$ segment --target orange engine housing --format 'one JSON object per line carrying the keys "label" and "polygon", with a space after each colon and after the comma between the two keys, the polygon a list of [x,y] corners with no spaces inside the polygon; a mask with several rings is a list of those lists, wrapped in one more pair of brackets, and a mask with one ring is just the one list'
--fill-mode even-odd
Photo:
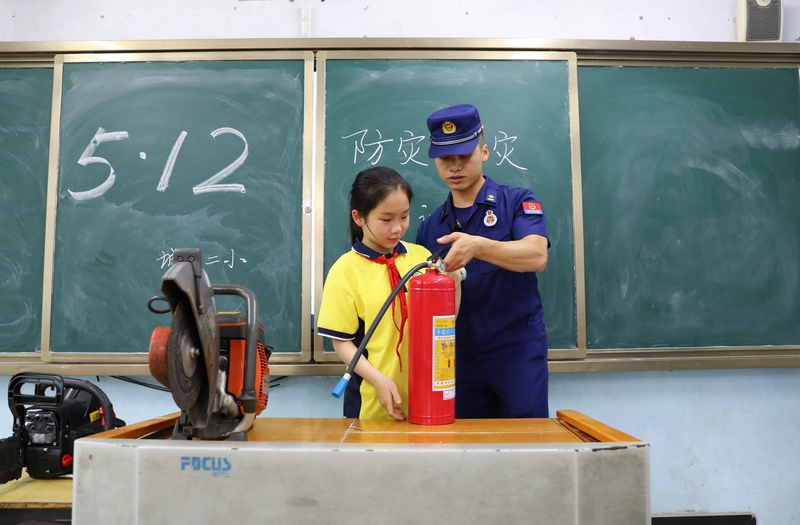
{"label": "orange engine housing", "polygon": [[[246,357],[246,314],[238,312],[218,314],[220,333],[220,355],[227,358],[228,365],[227,388],[228,393],[238,398],[242,392],[244,377],[244,368]],[[271,348],[265,344],[263,327],[259,325],[256,349],[257,353],[256,359],[255,384],[257,402],[256,407],[256,415],[260,414],[266,407],[268,402],[270,377],[268,362],[271,352]],[[152,376],[160,383],[169,388],[167,362],[166,356],[170,327],[156,327],[152,333],[148,353],[149,368]]]}
{"label": "orange engine housing", "polygon": [[[245,348],[246,344],[244,339],[229,339],[230,351],[228,382],[227,389],[229,393],[237,397],[241,395],[244,380]],[[268,359],[263,342],[259,341],[257,345],[256,373],[255,382],[257,401],[255,415],[259,414],[267,407],[269,392],[269,374]]]}

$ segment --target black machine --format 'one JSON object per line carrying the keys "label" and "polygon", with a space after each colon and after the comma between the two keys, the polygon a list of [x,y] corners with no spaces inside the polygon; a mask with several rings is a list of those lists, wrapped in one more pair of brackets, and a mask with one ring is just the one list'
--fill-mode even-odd
{"label": "black machine", "polygon": [[112,403],[101,389],[88,381],[71,378],[64,378],[56,374],[25,373],[17,374],[10,379],[8,390],[8,404],[14,418],[13,435],[0,441],[0,484],[20,478],[22,469],[26,468],[30,477],[40,479],[54,478],[72,473],[74,442],[79,438],[125,425],[125,421],[115,418]]}

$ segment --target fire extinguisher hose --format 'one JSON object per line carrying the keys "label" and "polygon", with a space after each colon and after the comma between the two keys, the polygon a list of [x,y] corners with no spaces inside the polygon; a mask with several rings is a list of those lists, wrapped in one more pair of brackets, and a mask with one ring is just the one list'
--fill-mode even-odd
{"label": "fire extinguisher hose", "polygon": [[435,264],[433,260],[440,251],[427,260],[414,266],[410,271],[406,273],[392,291],[371,324],[356,352],[350,362],[343,377],[341,378],[332,392],[332,395],[337,398],[341,397],[352,375],[353,371],[374,331],[387,310],[397,295],[407,282],[419,271],[424,268],[428,268]]}

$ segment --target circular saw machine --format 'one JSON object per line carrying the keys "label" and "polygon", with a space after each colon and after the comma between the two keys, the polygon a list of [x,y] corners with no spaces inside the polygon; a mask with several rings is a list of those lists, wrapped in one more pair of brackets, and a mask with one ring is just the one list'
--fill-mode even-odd
{"label": "circular saw machine", "polygon": [[[152,298],[147,307],[155,313],[172,313],[172,321],[169,327],[157,327],[152,334],[149,349],[149,367],[154,378],[169,388],[181,414],[173,431],[173,439],[217,439],[246,440],[246,432],[251,428],[256,416],[266,408],[269,391],[269,358],[273,348],[265,344],[263,328],[258,325],[258,308],[254,293],[246,287],[235,285],[212,285],[202,266],[202,257],[199,249],[180,249],[174,251],[172,265],[162,278],[161,290],[164,295]],[[246,305],[245,312],[217,313],[215,295],[234,295],[242,298]],[[152,303],[160,300],[169,303],[169,310],[157,310]]]}

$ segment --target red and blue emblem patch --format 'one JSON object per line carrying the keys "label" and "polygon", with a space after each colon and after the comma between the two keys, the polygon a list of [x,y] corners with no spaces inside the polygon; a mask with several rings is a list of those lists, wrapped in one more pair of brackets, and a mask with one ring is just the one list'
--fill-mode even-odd
{"label": "red and blue emblem patch", "polygon": [[523,202],[522,204],[523,210],[525,214],[543,214],[542,204],[538,202]]}

